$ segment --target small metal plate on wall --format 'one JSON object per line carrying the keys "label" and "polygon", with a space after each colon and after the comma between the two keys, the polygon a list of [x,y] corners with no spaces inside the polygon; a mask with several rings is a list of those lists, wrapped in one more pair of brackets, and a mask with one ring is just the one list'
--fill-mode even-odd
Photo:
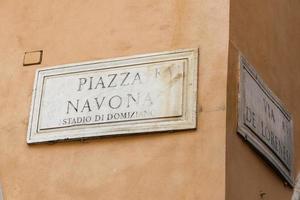
{"label": "small metal plate on wall", "polygon": [[43,50],[38,50],[34,51],[31,51],[25,52],[23,60],[23,66],[25,66],[38,65],[42,63],[43,54]]}

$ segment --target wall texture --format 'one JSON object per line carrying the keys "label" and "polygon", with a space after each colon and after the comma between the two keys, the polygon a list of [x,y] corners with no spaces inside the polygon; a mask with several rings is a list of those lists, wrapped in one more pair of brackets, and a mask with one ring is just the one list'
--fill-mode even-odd
{"label": "wall texture", "polygon": [[[122,0],[80,0],[76,1],[64,0],[46,0],[42,1],[32,0],[1,0],[0,5],[0,68],[1,72],[0,87],[0,176],[5,200],[62,199],[66,200],[93,199],[175,199],[219,200],[225,198],[225,163],[226,87],[229,26],[229,0],[163,0],[142,0],[138,1]],[[99,59],[193,47],[200,47],[198,115],[198,129],[194,131],[185,131],[173,133],[164,133],[111,137],[81,142],[77,141],[51,144],[26,145],[26,134],[35,70],[41,67]],[[22,67],[24,52],[44,49],[42,65]]]}
{"label": "wall texture", "polygon": [[299,80],[300,74],[299,68],[300,36],[300,17],[299,12],[300,6],[300,2],[296,0],[281,1],[277,0],[268,0],[264,1],[254,0],[231,0],[230,5],[230,40],[227,100],[227,132],[226,175],[226,199],[235,200],[248,200],[259,199],[282,200],[290,199],[292,195],[292,189],[284,185],[282,179],[265,163],[263,159],[250,148],[236,133],[236,126],[238,74],[238,52],[243,53],[275,94],[280,98],[287,108],[292,113],[294,120],[295,162],[295,170],[297,175],[300,169],[299,149],[300,143],[300,107],[299,103],[300,91],[300,84]]}

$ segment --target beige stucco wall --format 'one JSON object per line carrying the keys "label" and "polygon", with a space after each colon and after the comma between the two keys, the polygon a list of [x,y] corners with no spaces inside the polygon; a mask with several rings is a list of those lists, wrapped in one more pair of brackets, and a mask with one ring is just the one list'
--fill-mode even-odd
{"label": "beige stucco wall", "polygon": [[[229,29],[229,0],[202,0],[142,0],[138,1],[122,0],[83,0],[78,1],[62,0],[39,0],[1,0],[0,5],[0,111],[0,178],[5,200],[66,199],[78,200],[83,199],[175,199],[219,200],[225,198],[225,163],[226,89],[227,64]],[[35,70],[41,67],[99,59],[195,47],[200,47],[199,77],[198,126],[197,131],[184,131],[173,133],[163,133],[102,138],[83,142],[78,141],[50,144],[26,145],[26,134]],[[22,67],[24,51],[45,50],[42,65]]]}
{"label": "beige stucco wall", "polygon": [[[238,52],[243,53],[247,58],[274,93],[279,97],[293,115],[294,123],[295,159],[295,172],[298,173],[300,169],[300,147],[300,107],[299,103],[300,93],[300,84],[299,80],[300,74],[299,68],[300,36],[300,17],[299,12],[300,6],[300,2],[296,0],[281,1],[279,0],[269,0],[265,1],[255,0],[231,0],[230,13],[230,40],[228,81],[227,102],[227,133],[226,168],[226,199],[235,200],[251,200],[255,199],[286,200],[290,199],[292,195],[292,188],[285,186],[284,182],[259,155],[236,134],[237,95],[238,65]],[[262,198],[260,194],[265,193]]]}

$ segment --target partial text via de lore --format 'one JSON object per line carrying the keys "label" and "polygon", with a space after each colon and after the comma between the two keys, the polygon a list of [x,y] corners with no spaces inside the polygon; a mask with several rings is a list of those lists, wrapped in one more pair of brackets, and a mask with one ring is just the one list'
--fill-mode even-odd
{"label": "partial text via de lore", "polygon": [[293,129],[292,118],[278,98],[271,91],[255,71],[254,69],[242,55],[240,58],[240,88],[239,111],[239,121],[238,132],[242,135],[270,162],[274,165],[277,169],[286,179],[292,185],[293,165]]}

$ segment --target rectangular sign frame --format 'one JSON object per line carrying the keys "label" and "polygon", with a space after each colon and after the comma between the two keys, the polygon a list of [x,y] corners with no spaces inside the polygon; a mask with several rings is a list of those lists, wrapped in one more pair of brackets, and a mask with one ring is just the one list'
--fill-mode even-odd
{"label": "rectangular sign frame", "polygon": [[[53,141],[86,138],[115,135],[178,130],[195,129],[197,125],[197,90],[198,68],[198,49],[186,49],[181,50],[119,58],[93,61],[80,63],[61,65],[37,70],[35,80],[32,98],[32,103],[28,128],[27,139],[27,144]],[[167,67],[168,61],[171,66],[178,65],[177,75],[183,76],[180,78],[182,85],[177,85],[177,91],[174,85],[168,85],[176,92],[181,91],[178,96],[179,100],[175,98],[171,101],[179,101],[179,103],[170,102],[170,104],[174,104],[172,108],[174,110],[175,106],[180,104],[179,111],[166,111],[166,117],[162,112],[154,118],[145,118],[138,120],[117,121],[88,124],[78,124],[81,126],[55,127],[50,126],[58,115],[54,115],[55,112],[60,113],[60,108],[51,108],[57,106],[54,99],[52,102],[51,98],[63,98],[59,96],[65,91],[58,91],[56,96],[54,90],[63,90],[56,86],[54,82],[64,81],[60,77],[80,73],[84,74],[92,71],[99,72],[119,70],[127,70],[144,69],[145,73],[150,70],[150,63],[157,63],[157,67]],[[75,101],[69,105],[74,110]],[[171,83],[163,83],[161,84],[173,84],[171,79]],[[160,101],[166,104],[164,99]],[[131,101],[135,101],[132,96]],[[57,80],[53,81],[55,77]],[[161,95],[168,95],[163,93]]]}
{"label": "rectangular sign frame", "polygon": [[[255,70],[243,55],[240,54],[239,59],[240,73],[238,105],[238,133],[246,139],[279,173],[287,182],[289,185],[294,186],[294,175],[293,162],[294,164],[293,147],[294,142],[293,135],[293,121],[290,113],[286,109],[279,99],[267,86]],[[282,124],[282,129],[278,132],[280,125],[278,122]],[[259,100],[258,93],[262,94]],[[273,125],[270,121],[274,121]],[[262,107],[263,104],[266,107]]]}

